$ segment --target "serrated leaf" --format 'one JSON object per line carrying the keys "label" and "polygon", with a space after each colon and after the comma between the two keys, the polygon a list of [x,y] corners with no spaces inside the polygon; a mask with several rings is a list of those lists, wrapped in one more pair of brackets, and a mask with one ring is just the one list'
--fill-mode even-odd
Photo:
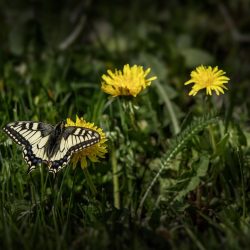
{"label": "serrated leaf", "polygon": [[227,132],[222,139],[216,146],[216,154],[218,155],[222,155],[224,152],[226,148],[226,144],[228,143],[229,139],[229,135]]}
{"label": "serrated leaf", "polygon": [[209,159],[208,155],[202,155],[199,162],[196,163],[194,167],[193,176],[190,177],[187,182],[184,186],[180,192],[179,190],[177,197],[174,199],[176,200],[180,200],[190,192],[196,189],[199,185],[201,178],[202,177],[206,176],[209,164]]}
{"label": "serrated leaf", "polygon": [[176,197],[175,200],[179,201],[191,191],[192,191],[199,185],[200,181],[199,177],[198,176],[194,176],[196,177],[191,178],[184,189],[181,190]]}
{"label": "serrated leaf", "polygon": [[200,177],[204,177],[207,173],[208,168],[209,164],[209,159],[208,155],[202,155],[199,162],[197,170],[197,176]]}
{"label": "serrated leaf", "polygon": [[245,146],[247,145],[247,141],[245,136],[239,125],[235,124],[234,125],[230,127],[228,131],[229,131],[229,141],[233,147],[237,148],[241,146]]}

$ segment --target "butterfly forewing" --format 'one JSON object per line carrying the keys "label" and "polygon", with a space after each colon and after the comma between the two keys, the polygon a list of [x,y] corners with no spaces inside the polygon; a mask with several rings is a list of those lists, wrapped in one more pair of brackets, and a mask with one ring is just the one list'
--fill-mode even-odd
{"label": "butterfly forewing", "polygon": [[100,135],[96,131],[86,128],[71,126],[73,127],[64,127],[64,122],[59,123],[54,127],[49,124],[38,122],[24,121],[8,123],[3,129],[14,141],[23,147],[23,156],[29,167],[29,172],[33,170],[39,163],[43,162],[47,164],[49,168],[49,171],[55,173],[68,163],[73,153],[75,153],[100,141]]}
{"label": "butterfly forewing", "polygon": [[21,121],[19,122],[15,122],[7,124],[3,129],[14,141],[20,145],[24,145],[25,146],[27,145],[33,140],[32,142],[35,142],[35,140],[50,134],[53,130],[53,126],[49,124],[38,122],[25,121]]}
{"label": "butterfly forewing", "polygon": [[48,159],[45,154],[44,149],[45,151],[45,144],[54,128],[49,124],[39,122],[23,121],[15,122],[7,124],[3,129],[14,141],[23,147],[23,156],[25,160],[29,166],[29,171],[33,170],[39,163],[43,162],[47,163]]}
{"label": "butterfly forewing", "polygon": [[100,141],[100,135],[95,131],[90,129],[78,127],[67,127],[64,132],[63,136],[65,140],[66,141],[70,151],[75,152],[76,152],[83,149],[83,148],[88,147]]}

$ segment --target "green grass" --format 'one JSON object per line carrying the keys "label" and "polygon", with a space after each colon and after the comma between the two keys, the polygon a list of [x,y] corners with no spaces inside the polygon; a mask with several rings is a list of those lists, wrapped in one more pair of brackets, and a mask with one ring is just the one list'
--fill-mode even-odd
{"label": "green grass", "polygon": [[[28,175],[28,167],[22,157],[21,148],[14,143],[1,130],[0,135],[0,249],[175,249],[248,249],[250,241],[250,185],[249,80],[249,41],[233,36],[234,27],[228,26],[228,18],[233,20],[240,34],[247,34],[249,25],[248,12],[249,3],[245,0],[238,2],[230,1],[225,5],[219,5],[213,1],[200,2],[190,1],[182,5],[175,0],[161,5],[150,1],[130,1],[123,4],[113,1],[111,5],[99,2],[64,1],[59,5],[50,1],[39,1],[36,5],[26,1],[16,2],[0,1],[0,129],[10,121],[26,120],[41,121],[54,124],[69,117],[74,120],[76,115],[81,116],[104,130],[108,139],[108,152],[106,158],[95,164],[88,161],[88,169],[84,172],[78,164],[74,170],[71,163],[53,178],[44,164]],[[127,63],[151,67],[151,76],[157,76],[157,81],[135,98],[110,98],[100,90],[101,76],[109,69],[121,68]],[[225,95],[206,98],[203,92],[194,97],[188,96],[189,87],[182,84],[189,79],[190,71],[200,64],[218,66],[225,71],[231,80]],[[78,26],[79,34],[73,34]]]}

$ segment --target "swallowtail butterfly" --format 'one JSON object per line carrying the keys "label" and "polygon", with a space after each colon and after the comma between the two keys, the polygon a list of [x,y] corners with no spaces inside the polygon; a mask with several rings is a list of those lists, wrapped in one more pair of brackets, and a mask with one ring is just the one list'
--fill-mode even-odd
{"label": "swallowtail butterfly", "polygon": [[38,164],[43,163],[47,164],[50,172],[55,173],[68,163],[73,153],[83,150],[83,149],[99,142],[100,140],[100,134],[93,130],[86,128],[74,126],[65,127],[65,121],[60,122],[54,126],[42,122],[22,121],[18,121],[7,124],[3,129],[15,142],[22,146],[23,156],[29,167],[28,173],[35,169]]}

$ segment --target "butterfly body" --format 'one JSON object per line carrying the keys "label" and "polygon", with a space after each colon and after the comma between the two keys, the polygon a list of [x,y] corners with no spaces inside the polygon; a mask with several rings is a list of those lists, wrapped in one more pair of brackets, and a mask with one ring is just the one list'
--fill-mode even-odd
{"label": "butterfly body", "polygon": [[55,127],[55,128],[51,133],[45,146],[46,152],[48,158],[51,159],[53,155],[57,152],[60,145],[60,142],[62,138],[63,134],[64,130],[65,132],[65,126],[64,128],[65,123],[63,122],[59,122]]}
{"label": "butterfly body", "polygon": [[3,129],[15,142],[22,146],[23,150],[23,155],[25,160],[29,166],[29,172],[35,169],[37,165],[43,162],[48,165],[49,171],[55,173],[68,163],[73,153],[83,150],[85,148],[100,142],[100,135],[94,130],[87,128],[72,126],[65,126],[65,121],[60,122],[54,126],[42,122],[20,121],[7,124]]}

